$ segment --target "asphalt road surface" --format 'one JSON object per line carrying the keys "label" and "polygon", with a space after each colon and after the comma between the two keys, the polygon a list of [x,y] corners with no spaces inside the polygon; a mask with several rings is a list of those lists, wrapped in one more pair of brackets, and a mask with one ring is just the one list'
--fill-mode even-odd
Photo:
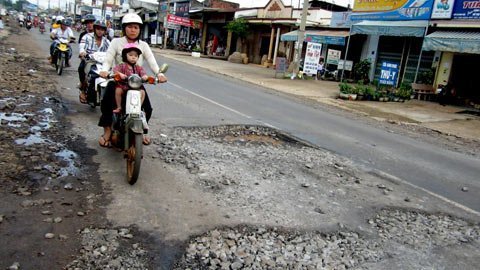
{"label": "asphalt road surface", "polygon": [[[172,126],[196,126],[230,124],[252,124],[269,126],[282,130],[318,146],[354,160],[368,171],[407,183],[441,198],[450,203],[480,216],[480,162],[479,158],[447,150],[439,146],[396,134],[384,129],[373,127],[359,121],[328,112],[320,107],[315,108],[302,102],[247,83],[214,74],[171,60],[157,56],[158,63],[168,62],[170,66],[168,73],[169,82],[163,85],[147,88],[154,107],[154,112],[150,126],[155,129],[160,123]],[[78,60],[76,56],[79,48],[74,44],[73,64],[59,80],[59,84],[64,90],[61,94],[75,98],[78,94],[76,89]],[[92,124],[86,127],[88,133],[101,134],[96,124],[98,113],[90,113],[88,122]],[[38,41],[41,48],[47,53],[50,42],[47,35],[41,35],[36,31],[32,33]],[[142,166],[142,175],[155,174],[148,169],[155,170],[155,166]],[[111,162],[119,162],[120,157],[101,155],[101,159],[115,159]],[[88,107],[73,104],[79,111],[88,112]],[[468,192],[463,192],[461,187],[468,187]]]}

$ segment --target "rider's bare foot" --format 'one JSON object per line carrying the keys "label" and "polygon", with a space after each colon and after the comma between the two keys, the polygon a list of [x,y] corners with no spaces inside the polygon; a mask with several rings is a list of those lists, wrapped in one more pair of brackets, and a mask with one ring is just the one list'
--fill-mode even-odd
{"label": "rider's bare foot", "polygon": [[117,108],[113,110],[113,113],[120,113],[121,111],[121,107],[117,107]]}

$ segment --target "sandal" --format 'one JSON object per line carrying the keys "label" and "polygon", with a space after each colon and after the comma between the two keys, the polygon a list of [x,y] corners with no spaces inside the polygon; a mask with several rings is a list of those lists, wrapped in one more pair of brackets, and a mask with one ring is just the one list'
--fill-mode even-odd
{"label": "sandal", "polygon": [[80,92],[79,99],[80,103],[84,104],[88,103],[87,102],[86,94],[84,92]]}
{"label": "sandal", "polygon": [[143,140],[143,145],[149,145],[151,144],[151,140],[150,137],[149,137],[146,135],[144,135]]}
{"label": "sandal", "polygon": [[111,146],[110,140],[105,138],[104,135],[102,135],[99,140],[99,144],[101,147],[110,148]]}

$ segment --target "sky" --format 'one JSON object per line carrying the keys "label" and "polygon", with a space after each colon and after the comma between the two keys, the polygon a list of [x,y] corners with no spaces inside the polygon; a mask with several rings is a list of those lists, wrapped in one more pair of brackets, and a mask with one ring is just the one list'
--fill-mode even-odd
{"label": "sky", "polygon": [[[229,0],[227,1],[238,3],[240,4],[240,7],[262,7],[266,5],[270,0]],[[61,8],[64,9],[67,2],[71,2],[73,4],[75,0],[50,0],[50,7],[57,7],[60,5]],[[299,4],[302,5],[304,0],[282,0],[285,5],[291,5],[295,7],[299,7]],[[326,0],[341,5],[346,6],[350,3],[353,3],[353,0]],[[38,0],[38,4],[43,8],[47,8],[49,0]],[[33,4],[37,4],[37,0],[27,0]],[[158,2],[155,0],[144,0],[147,2]]]}

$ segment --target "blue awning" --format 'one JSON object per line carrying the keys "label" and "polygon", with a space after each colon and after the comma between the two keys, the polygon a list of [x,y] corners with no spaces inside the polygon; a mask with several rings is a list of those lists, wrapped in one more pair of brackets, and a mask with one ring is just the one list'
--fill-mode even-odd
{"label": "blue awning", "polygon": [[[345,40],[349,35],[349,31],[321,30],[305,30],[305,41],[308,42],[337,45],[345,45]],[[287,33],[281,35],[281,41],[298,41],[298,30],[296,30],[291,32]]]}
{"label": "blue awning", "polygon": [[418,21],[364,21],[352,25],[351,33],[354,34],[378,35],[383,36],[406,36],[423,37],[425,33],[425,29],[428,25],[428,21],[420,20]]}
{"label": "blue awning", "polygon": [[430,34],[425,37],[422,49],[426,51],[442,51],[463,53],[480,54],[480,32],[472,31],[437,31]]}

